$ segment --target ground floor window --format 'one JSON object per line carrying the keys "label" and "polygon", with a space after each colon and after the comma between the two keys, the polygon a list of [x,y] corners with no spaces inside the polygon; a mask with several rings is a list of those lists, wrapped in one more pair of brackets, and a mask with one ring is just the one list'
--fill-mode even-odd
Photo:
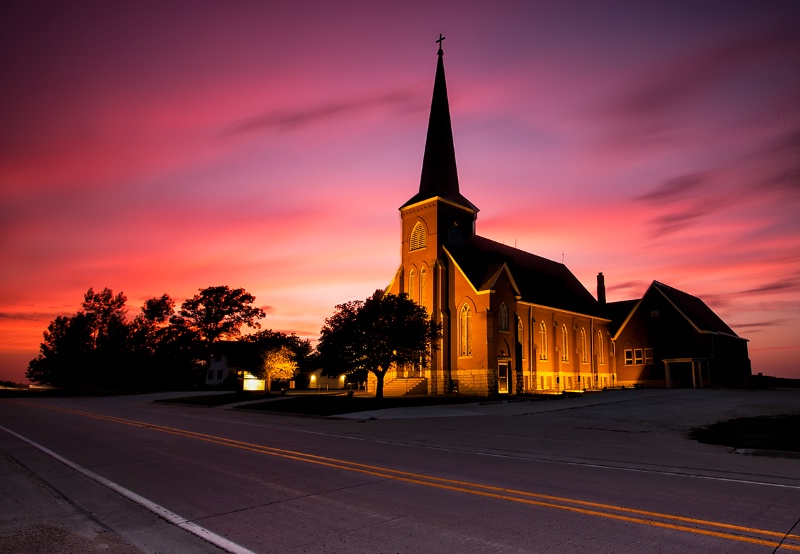
{"label": "ground floor window", "polygon": [[624,365],[642,365],[645,361],[645,357],[644,352],[649,351],[649,360],[648,364],[652,362],[652,349],[645,349],[638,348],[634,349],[626,349],[624,352]]}

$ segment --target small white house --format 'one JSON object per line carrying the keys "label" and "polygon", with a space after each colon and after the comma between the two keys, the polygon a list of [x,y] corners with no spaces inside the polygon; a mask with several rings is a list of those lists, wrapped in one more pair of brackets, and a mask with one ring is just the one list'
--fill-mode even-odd
{"label": "small white house", "polygon": [[253,344],[235,341],[225,341],[216,345],[217,352],[209,361],[205,381],[206,385],[220,385],[233,377],[241,380],[241,390],[254,391],[265,390],[266,384],[264,379],[260,379],[243,367],[248,366],[247,361],[253,354]]}
{"label": "small white house", "polygon": [[227,356],[223,355],[219,357],[213,357],[209,362],[205,382],[206,385],[219,385],[228,379],[230,373],[230,369]]}

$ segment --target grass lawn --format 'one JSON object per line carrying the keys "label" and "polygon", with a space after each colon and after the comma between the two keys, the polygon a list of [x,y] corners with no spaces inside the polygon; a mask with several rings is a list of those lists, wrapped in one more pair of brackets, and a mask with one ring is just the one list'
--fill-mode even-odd
{"label": "grass lawn", "polygon": [[466,396],[388,397],[378,401],[375,397],[335,395],[299,395],[288,397],[279,401],[274,401],[245,405],[238,409],[243,409],[285,413],[323,416],[399,407],[409,407],[468,403],[477,402],[486,399]]}
{"label": "grass lawn", "polygon": [[281,395],[269,394],[262,392],[240,392],[231,392],[216,394],[202,395],[159,400],[157,402],[186,404],[212,407],[246,401],[273,398]]}
{"label": "grass lawn", "polygon": [[734,448],[770,450],[800,452],[800,413],[787,415],[738,418],[692,429],[689,434],[689,438],[705,443],[729,446]]}

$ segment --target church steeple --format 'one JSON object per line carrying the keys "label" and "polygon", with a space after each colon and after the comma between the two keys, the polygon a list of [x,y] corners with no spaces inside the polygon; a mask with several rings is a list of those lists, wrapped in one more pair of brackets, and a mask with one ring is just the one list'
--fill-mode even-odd
{"label": "church steeple", "polygon": [[438,58],[426,142],[423,160],[419,192],[406,203],[403,207],[438,196],[478,212],[477,208],[460,194],[459,187],[452,130],[443,61],[443,51],[441,47],[444,38],[440,33]]}

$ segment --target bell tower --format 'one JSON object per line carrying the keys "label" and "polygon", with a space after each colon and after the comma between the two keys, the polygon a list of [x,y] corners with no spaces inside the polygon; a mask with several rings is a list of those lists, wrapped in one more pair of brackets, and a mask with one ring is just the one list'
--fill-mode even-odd
{"label": "bell tower", "polygon": [[461,248],[475,233],[475,224],[478,208],[460,194],[443,61],[442,37],[440,33],[437,65],[419,189],[418,193],[400,207],[402,226],[401,256],[402,264],[399,274],[399,291],[407,293],[409,297],[425,307],[434,322],[442,324],[443,339],[439,351],[433,353],[430,371],[430,393],[451,392],[450,365],[453,327],[450,320],[456,315],[452,292],[450,262],[444,251]]}

